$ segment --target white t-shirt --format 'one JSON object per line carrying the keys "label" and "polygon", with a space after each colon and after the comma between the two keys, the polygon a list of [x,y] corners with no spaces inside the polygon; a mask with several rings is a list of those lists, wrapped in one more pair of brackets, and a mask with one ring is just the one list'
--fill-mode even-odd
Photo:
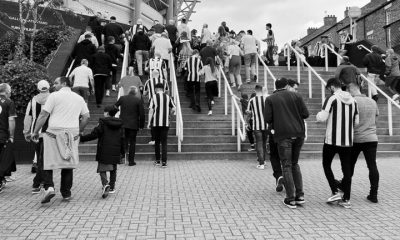
{"label": "white t-shirt", "polygon": [[259,42],[258,41],[254,36],[250,35],[244,35],[241,40],[241,43],[243,47],[244,53],[245,54],[257,53],[257,46],[259,46]]}
{"label": "white t-shirt", "polygon": [[172,46],[170,40],[166,38],[162,37],[160,38],[158,38],[153,42],[154,50],[155,53],[159,53],[161,54],[161,58],[164,59],[169,60],[170,57],[169,53],[169,49],[172,49]]}
{"label": "white t-shirt", "polygon": [[208,28],[204,28],[203,30],[201,43],[204,44],[206,44],[208,40],[212,40],[212,35]]}
{"label": "white t-shirt", "polygon": [[93,80],[93,74],[92,70],[88,67],[84,65],[82,65],[80,66],[75,68],[70,75],[72,77],[74,77],[74,82],[73,87],[84,87],[89,88],[89,81],[92,80]]}
{"label": "white t-shirt", "polygon": [[61,128],[68,129],[72,128],[74,129],[79,128],[79,119],[80,115],[88,114],[89,112],[87,105],[84,100],[81,96],[71,91],[71,89],[67,87],[63,87],[58,91],[50,94],[43,108],[46,112],[50,113],[49,124],[49,128]]}

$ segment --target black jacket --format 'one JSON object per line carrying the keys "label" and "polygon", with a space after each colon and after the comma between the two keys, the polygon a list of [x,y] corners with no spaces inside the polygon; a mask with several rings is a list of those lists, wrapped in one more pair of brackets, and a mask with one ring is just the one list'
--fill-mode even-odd
{"label": "black jacket", "polygon": [[108,44],[106,45],[105,46],[105,53],[107,54],[111,57],[112,61],[113,64],[117,64],[117,59],[120,58],[121,58],[120,52],[118,48],[118,47],[113,44]]}
{"label": "black jacket", "polygon": [[265,99],[265,103],[264,118],[267,123],[272,125],[274,132],[274,140],[277,141],[282,140],[287,138],[298,137],[305,137],[305,128],[304,119],[309,118],[309,112],[300,94],[286,90],[278,90],[274,93]]}
{"label": "black jacket", "polygon": [[368,73],[379,74],[383,74],[385,70],[385,63],[384,63],[380,54],[373,52],[368,54],[363,58],[363,63],[366,68],[367,66],[367,69]]}
{"label": "black jacket", "polygon": [[107,54],[102,52],[99,52],[91,56],[90,66],[93,71],[93,73],[94,75],[99,74],[103,74],[110,75],[110,73],[112,70],[112,61],[111,57]]}
{"label": "black jacket", "polygon": [[139,33],[138,33],[133,36],[133,38],[131,44],[132,51],[142,50],[149,51],[151,47],[152,44],[151,41],[147,35]]}
{"label": "black jacket", "polygon": [[82,59],[86,59],[90,62],[91,59],[90,59],[92,55],[96,53],[96,48],[94,44],[88,39],[86,39],[76,45],[73,51],[72,56],[74,59],[75,57],[75,63],[79,66]]}
{"label": "black jacket", "polygon": [[145,117],[143,100],[135,95],[129,94],[128,95],[120,97],[115,105],[117,107],[121,107],[120,119],[121,117],[123,124],[124,129],[125,128],[132,129],[136,130],[144,128],[145,122]]}
{"label": "black jacket", "polygon": [[83,142],[90,141],[98,138],[97,148],[96,159],[99,163],[108,164],[117,164],[120,162],[121,154],[124,154],[124,143],[122,125],[122,120],[114,117],[107,117],[105,118],[100,118],[99,121],[98,126],[95,127],[90,134],[85,135],[81,136],[80,141]]}

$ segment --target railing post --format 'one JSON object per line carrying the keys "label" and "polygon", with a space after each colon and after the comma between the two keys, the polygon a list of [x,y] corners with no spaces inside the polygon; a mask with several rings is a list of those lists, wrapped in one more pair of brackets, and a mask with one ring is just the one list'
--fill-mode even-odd
{"label": "railing post", "polygon": [[301,65],[301,61],[300,57],[296,55],[297,69],[297,80],[299,84],[300,82],[300,73],[301,75],[300,70],[301,66],[299,65]]}
{"label": "railing post", "polygon": [[393,126],[392,111],[392,104],[390,100],[388,98],[388,118],[389,136],[393,136]]}
{"label": "railing post", "polygon": [[238,110],[237,115],[237,148],[238,152],[241,152],[241,141],[240,126],[240,114]]}
{"label": "railing post", "polygon": [[288,71],[292,70],[291,69],[290,62],[291,59],[289,58],[291,58],[290,47],[287,47],[287,63]]}
{"label": "railing post", "polygon": [[227,87],[227,83],[228,82],[224,81],[224,89],[225,97],[224,95],[225,103],[225,115],[228,115],[228,102],[227,104],[228,98]]}
{"label": "railing post", "polygon": [[268,77],[267,70],[264,66],[264,85],[268,91],[267,80]]}
{"label": "railing post", "polygon": [[232,136],[235,136],[235,109],[233,101],[234,101],[233,96],[231,96],[231,106],[232,122]]}
{"label": "railing post", "polygon": [[219,99],[221,96],[221,91],[222,93],[221,88],[221,81],[222,83],[221,78],[222,80],[221,76],[220,74],[218,81],[218,90],[219,88],[218,95]]}
{"label": "railing post", "polygon": [[308,68],[308,75],[309,89],[309,98],[312,98],[312,77],[310,68]]}
{"label": "railing post", "polygon": [[323,83],[321,83],[321,87],[322,93],[321,91],[322,95],[322,105],[324,103],[325,99],[325,87]]}
{"label": "railing post", "polygon": [[256,67],[255,71],[256,69],[256,74],[257,80],[256,81],[258,84],[259,80],[259,61],[258,54],[257,52],[256,64],[255,69]]}
{"label": "railing post", "polygon": [[337,66],[339,66],[341,61],[341,59],[338,55],[337,57]]}
{"label": "railing post", "polygon": [[328,54],[328,50],[327,46],[324,47],[325,55],[325,70],[328,71],[329,69],[329,63]]}

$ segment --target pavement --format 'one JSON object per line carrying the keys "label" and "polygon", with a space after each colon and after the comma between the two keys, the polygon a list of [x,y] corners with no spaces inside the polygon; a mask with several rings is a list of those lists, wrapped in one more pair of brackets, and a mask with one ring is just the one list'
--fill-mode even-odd
{"label": "pavement", "polygon": [[[0,195],[0,239],[171,239],[400,239],[400,161],[396,159],[377,159],[381,178],[378,205],[365,200],[369,190],[368,171],[364,160],[359,160],[353,180],[352,193],[352,209],[346,209],[325,203],[330,194],[329,188],[323,172],[321,162],[316,160],[301,160],[306,203],[303,207],[292,210],[282,204],[284,193],[276,193],[270,165],[264,170],[257,170],[255,161],[171,161],[166,169],[156,167],[150,162],[139,162],[135,167],[119,166],[116,189],[117,192],[102,200],[100,179],[96,171],[96,162],[82,162],[74,174],[73,198],[69,202],[63,201],[59,191],[59,171],[55,171],[56,195],[49,204],[40,204],[41,195],[31,195],[31,183],[33,176],[29,171],[30,165],[19,165],[15,176],[17,181],[9,183]],[[340,175],[339,161],[335,160],[333,166],[334,172]]]}

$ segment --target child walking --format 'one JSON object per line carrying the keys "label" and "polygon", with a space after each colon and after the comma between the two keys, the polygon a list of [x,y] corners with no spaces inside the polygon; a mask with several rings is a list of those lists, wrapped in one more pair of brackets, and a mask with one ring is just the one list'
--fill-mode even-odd
{"label": "child walking", "polygon": [[214,97],[219,95],[218,94],[218,78],[219,72],[216,66],[215,67],[215,62],[213,58],[210,57],[206,59],[205,66],[200,70],[200,74],[204,74],[205,76],[205,86],[208,102],[208,106],[209,110],[208,115],[212,115],[212,105],[214,105]]}
{"label": "child walking", "polygon": [[[104,110],[104,118],[100,118],[98,125],[94,128],[90,134],[82,135],[80,139],[81,142],[92,141],[90,140],[98,139],[97,147],[96,160],[98,163],[97,171],[100,175],[101,181],[103,186],[102,191],[102,198],[106,198],[109,193],[115,193],[115,186],[117,171],[117,166],[120,162],[120,158],[125,154],[124,147],[122,120],[115,117],[118,109],[113,106],[106,106]],[[107,178],[107,172],[110,172],[110,179]]]}

